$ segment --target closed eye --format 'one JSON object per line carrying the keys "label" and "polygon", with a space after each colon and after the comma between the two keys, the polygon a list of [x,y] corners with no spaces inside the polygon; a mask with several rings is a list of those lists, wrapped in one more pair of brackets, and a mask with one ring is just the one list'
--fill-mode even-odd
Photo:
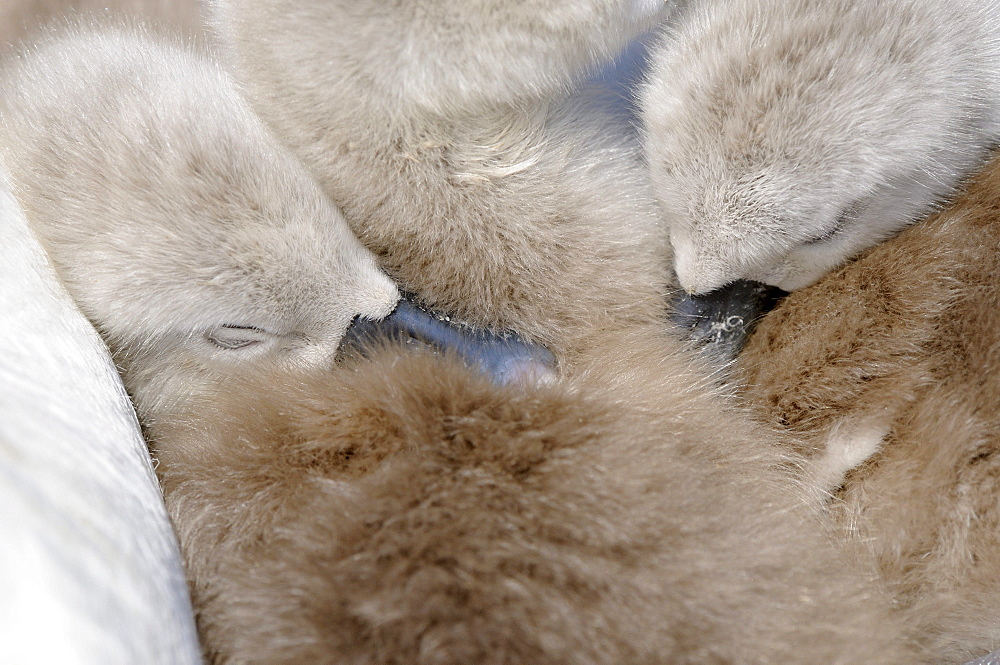
{"label": "closed eye", "polygon": [[273,339],[274,335],[258,327],[248,326],[222,325],[206,334],[207,339],[220,348],[231,350],[246,348]]}
{"label": "closed eye", "polygon": [[830,240],[840,233],[845,228],[847,219],[842,215],[837,221],[833,227],[819,235],[804,241],[803,244],[810,245],[822,243]]}
{"label": "closed eye", "polygon": [[857,218],[864,206],[864,201],[858,200],[847,207],[838,217],[833,225],[825,231],[816,236],[805,241],[803,244],[808,245],[818,244],[829,241],[843,231],[849,223]]}

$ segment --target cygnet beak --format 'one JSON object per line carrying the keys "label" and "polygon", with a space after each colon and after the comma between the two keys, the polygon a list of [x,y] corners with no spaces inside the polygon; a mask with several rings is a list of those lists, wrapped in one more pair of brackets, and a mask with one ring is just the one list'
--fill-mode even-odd
{"label": "cygnet beak", "polygon": [[713,291],[700,295],[682,294],[674,304],[673,321],[687,331],[689,339],[718,351],[728,358],[733,358],[740,350],[760,318],[774,307],[787,292],[775,287],[758,282],[738,280]]}
{"label": "cygnet beak", "polygon": [[497,384],[504,385],[520,381],[537,382],[555,378],[556,361],[553,354],[544,347],[523,340],[514,333],[498,334],[452,321],[446,316],[429,311],[417,305],[405,295],[390,314],[381,320],[374,320],[357,317],[352,322],[340,344],[340,355],[358,354],[365,356],[368,352],[389,342],[397,342],[409,346],[429,347],[437,352],[457,354],[468,366],[480,369]]}

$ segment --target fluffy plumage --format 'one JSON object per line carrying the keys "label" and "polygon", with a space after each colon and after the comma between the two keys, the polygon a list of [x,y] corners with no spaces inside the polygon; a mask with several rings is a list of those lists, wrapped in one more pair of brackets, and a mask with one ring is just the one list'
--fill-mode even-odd
{"label": "fluffy plumage", "polygon": [[400,284],[440,308],[483,325],[513,328],[560,351],[595,325],[619,325],[661,317],[669,279],[669,248],[659,221],[637,145],[629,127],[606,111],[606,101],[592,89],[570,96],[585,74],[612,56],[663,14],[666,3],[643,0],[506,2],[499,0],[416,1],[387,6],[379,0],[306,3],[290,0],[216,1],[215,23],[226,58],[260,114],[308,165],[359,236]]}
{"label": "fluffy plumage", "polygon": [[203,381],[149,429],[163,484],[186,551],[204,636],[215,662],[435,664],[566,663],[913,663],[917,658],[901,646],[900,628],[849,553],[837,547],[788,475],[788,458],[768,434],[725,405],[660,334],[648,329],[643,335],[608,337],[576,378],[549,386],[504,390],[451,361],[390,351],[370,361],[315,376],[265,374],[243,384]]}
{"label": "fluffy plumage", "polygon": [[[593,337],[591,354],[560,385],[500,388],[448,358],[386,354],[332,370],[324,362],[346,315],[359,311],[377,315],[396,295],[309,180],[243,109],[224,74],[200,57],[120,31],[97,31],[42,45],[11,72],[2,107],[3,151],[12,160],[18,197],[69,288],[118,354],[156,455],[166,498],[184,547],[205,642],[216,662],[493,663],[638,663],[660,660],[679,663],[910,663],[898,626],[856,559],[832,540],[794,479],[796,460],[716,394],[702,371],[659,326]],[[256,331],[219,329],[242,312],[271,329],[277,320],[326,332],[289,345]]]}
{"label": "fluffy plumage", "polygon": [[668,29],[652,57],[652,71],[642,97],[647,149],[655,187],[671,236],[680,284],[691,293],[704,293],[740,278],[759,280],[791,291],[809,284],[839,264],[925,215],[985,159],[986,151],[1000,135],[1000,4],[992,0],[738,0],[731,2],[698,1]]}
{"label": "fluffy plumage", "polygon": [[152,26],[173,33],[202,40],[204,31],[203,3],[199,0],[4,0],[0,5],[0,55],[11,46],[31,41],[38,36],[39,29],[53,21],[83,13],[99,13],[106,17],[129,17],[146,21]]}
{"label": "fluffy plumage", "polygon": [[[232,379],[271,363],[331,367],[343,331],[356,314],[379,318],[391,310],[398,297],[395,285],[376,267],[374,257],[358,243],[337,211],[297,161],[281,147],[243,103],[231,81],[214,63],[185,49],[156,43],[130,31],[110,29],[73,33],[44,43],[3,71],[4,89],[0,104],[0,152],[9,166],[15,193],[69,291],[112,348],[139,405],[183,390],[189,374],[218,371]],[[169,357],[173,372],[139,378],[147,363]]]}
{"label": "fluffy plumage", "polygon": [[[740,359],[747,383],[743,398],[769,422],[802,438],[804,452],[819,462],[836,493],[830,510],[848,532],[874,552],[882,580],[908,622],[932,649],[932,662],[959,663],[997,648],[1000,641],[1000,503],[1000,284],[1000,159],[995,159],[951,208],[916,226],[806,290],[794,294],[762,321]],[[852,446],[863,455],[844,453]]]}
{"label": "fluffy plumage", "polygon": [[[533,114],[504,110],[506,126],[455,110],[470,101],[456,93],[454,108],[403,104],[400,143],[372,143],[371,175],[396,203],[371,210],[409,212],[411,218],[354,217],[368,241],[384,232],[382,254],[395,270],[481,321],[521,328],[536,336],[591,333],[560,384],[502,389],[447,359],[385,354],[329,372],[332,353],[350,316],[386,312],[396,291],[309,178],[244,107],[226,76],[203,58],[126,33],[104,31],[46,44],[8,70],[0,116],[0,151],[12,163],[17,195],[67,285],[117,353],[151,437],[168,503],[184,545],[205,641],[216,662],[489,663],[911,663],[971,657],[992,633],[969,620],[969,602],[993,605],[989,506],[974,505],[990,484],[989,450],[966,451],[939,476],[942,531],[893,530],[918,519],[915,484],[876,475],[941,464],[941,452],[851,471],[865,451],[842,454],[828,467],[806,427],[804,447],[755,425],[712,390],[704,375],[663,332],[639,324],[659,312],[655,232],[602,246],[612,227],[560,216],[589,191],[544,176],[551,199],[528,187],[482,208],[489,177],[468,191],[436,176],[477,173],[450,169],[461,150],[401,172],[428,186],[393,189],[390,164],[405,164],[412,139],[454,117],[547,153],[568,146],[545,132],[558,125],[579,141],[588,123],[548,117],[526,135],[514,126]],[[835,484],[846,470],[843,518],[860,526],[903,613],[935,653],[924,661],[901,644],[904,631],[864,572],[865,553],[840,546],[809,507],[809,487],[796,485],[801,451]],[[955,284],[982,284],[993,260],[935,238],[896,268],[941,260],[949,291],[929,291],[910,304],[936,324],[926,329],[928,349],[966,333],[943,312],[960,312],[981,329],[983,301],[958,295]],[[957,366],[929,359],[923,384],[891,395],[953,403],[946,393],[969,376],[989,387],[986,373],[963,374],[968,364],[991,363],[996,345],[969,343]],[[570,174],[606,195],[607,173],[630,174],[617,147],[603,176],[589,148]],[[602,334],[592,307],[614,300],[630,334]],[[956,421],[905,411],[909,420],[889,420],[891,437],[912,427],[953,428]],[[319,136],[310,164],[322,175],[321,139],[341,140],[337,123],[309,120],[301,126]],[[434,199],[444,181],[479,217],[428,217],[420,203],[439,213],[461,210],[448,198]],[[875,367],[902,362],[901,386],[922,337]],[[987,389],[962,426],[997,410]],[[554,226],[566,220],[565,235],[550,233],[531,208],[537,200]],[[361,193],[376,191],[358,169],[344,178]],[[977,205],[978,232],[998,204],[983,200]],[[614,283],[622,258],[641,249],[640,260]],[[877,435],[884,413],[855,419]],[[455,285],[442,280],[464,262],[472,266]],[[924,385],[935,370],[950,378],[937,388]],[[633,279],[644,288],[618,302]],[[556,255],[584,272],[545,262]],[[346,102],[330,109],[362,116]],[[878,387],[865,368],[858,383]],[[748,394],[763,405],[782,401]]]}

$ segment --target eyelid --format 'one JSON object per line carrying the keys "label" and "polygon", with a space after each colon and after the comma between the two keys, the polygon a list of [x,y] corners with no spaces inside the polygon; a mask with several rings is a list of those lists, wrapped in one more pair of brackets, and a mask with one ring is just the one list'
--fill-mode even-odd
{"label": "eyelid", "polygon": [[864,206],[864,200],[858,200],[845,208],[837,218],[834,226],[819,235],[805,241],[804,245],[816,244],[828,241],[845,229],[849,221],[854,218],[860,213]]}
{"label": "eyelid", "polygon": [[233,350],[245,348],[272,339],[274,335],[258,327],[252,326],[228,325],[222,325],[207,333],[206,337],[211,342],[224,349]]}
{"label": "eyelid", "polygon": [[831,239],[843,230],[846,225],[846,216],[842,215],[833,227],[820,235],[807,240],[802,244],[810,245],[825,242]]}

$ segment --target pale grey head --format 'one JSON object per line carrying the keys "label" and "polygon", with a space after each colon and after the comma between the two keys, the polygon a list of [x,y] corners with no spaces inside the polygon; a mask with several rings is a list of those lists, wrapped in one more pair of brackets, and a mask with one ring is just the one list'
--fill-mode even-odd
{"label": "pale grey head", "polygon": [[754,279],[791,291],[808,285],[834,267],[931,211],[983,158],[1000,131],[1000,5],[995,0],[942,2],[935,0],[738,0],[724,3],[703,2],[692,7],[665,36],[653,56],[653,68],[642,98],[648,152],[656,189],[670,230],[680,284],[690,293],[704,293],[739,279]]}

